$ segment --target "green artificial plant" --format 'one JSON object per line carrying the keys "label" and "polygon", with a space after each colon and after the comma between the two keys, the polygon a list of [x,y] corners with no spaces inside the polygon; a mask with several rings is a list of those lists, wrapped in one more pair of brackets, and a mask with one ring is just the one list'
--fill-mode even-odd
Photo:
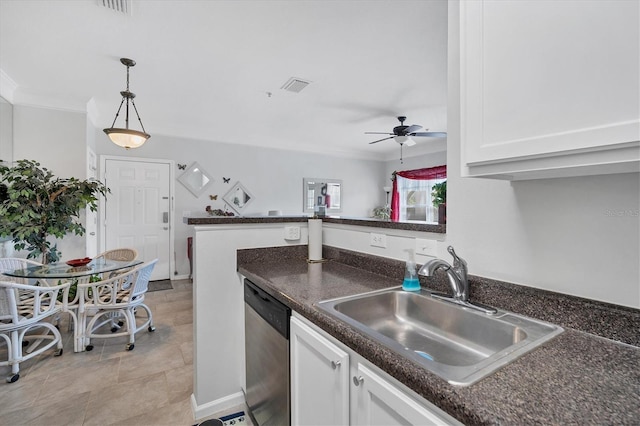
{"label": "green artificial plant", "polygon": [[0,183],[6,184],[6,192],[0,200],[0,236],[12,237],[15,250],[29,250],[27,258],[42,257],[42,263],[57,262],[61,257],[56,244],[52,245],[48,237],[62,238],[67,234],[84,235],[85,229],[79,220],[80,210],[87,207],[92,211],[97,211],[98,195],[106,196],[110,189],[97,180],[80,180],[76,178],[59,178],[35,161],[29,160],[19,160],[14,166],[9,167],[0,162]]}
{"label": "green artificial plant", "polygon": [[431,192],[434,207],[438,208],[437,207],[442,204],[446,204],[447,181],[445,181],[440,183],[434,184],[432,188],[432,194]]}

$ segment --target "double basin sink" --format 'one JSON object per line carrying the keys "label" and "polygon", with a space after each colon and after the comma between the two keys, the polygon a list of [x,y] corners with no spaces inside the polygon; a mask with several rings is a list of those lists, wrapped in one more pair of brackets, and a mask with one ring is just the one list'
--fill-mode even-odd
{"label": "double basin sink", "polygon": [[467,386],[493,373],[498,369],[549,340],[563,331],[561,327],[512,313],[499,310],[494,314],[489,314],[434,298],[429,291],[411,292],[402,291],[399,287],[325,301],[316,304],[320,309],[354,327],[361,332],[400,355],[411,360],[443,378],[453,385]]}

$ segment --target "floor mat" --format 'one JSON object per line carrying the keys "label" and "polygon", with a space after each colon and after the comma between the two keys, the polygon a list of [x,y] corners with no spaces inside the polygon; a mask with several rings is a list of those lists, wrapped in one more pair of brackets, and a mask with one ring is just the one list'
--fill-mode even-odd
{"label": "floor mat", "polygon": [[165,290],[173,289],[172,285],[170,280],[166,279],[162,280],[150,281],[148,287],[148,292],[158,291]]}

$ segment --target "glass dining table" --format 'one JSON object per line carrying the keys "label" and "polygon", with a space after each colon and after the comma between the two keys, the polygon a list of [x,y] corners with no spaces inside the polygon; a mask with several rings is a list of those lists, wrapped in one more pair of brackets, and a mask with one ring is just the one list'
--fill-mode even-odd
{"label": "glass dining table", "polygon": [[[93,276],[103,277],[107,274],[122,270],[127,270],[143,263],[142,260],[123,261],[100,258],[96,258],[87,264],[82,266],[71,266],[63,262],[31,266],[21,269],[3,271],[2,274],[13,277],[31,279],[39,282],[43,285],[48,285],[49,280],[55,279],[68,280],[72,281],[73,292],[69,294],[69,300],[67,304],[67,311],[73,316],[74,340],[74,352],[80,352],[84,350],[82,332],[79,328],[78,320],[76,311],[77,309],[78,295],[75,290],[75,285],[79,282],[87,282]],[[37,341],[31,350],[35,349],[39,342]]]}
{"label": "glass dining table", "polygon": [[107,273],[129,268],[142,264],[142,260],[123,261],[98,258],[82,266],[70,266],[63,262],[42,265],[30,266],[26,268],[3,272],[4,275],[21,278],[34,279],[70,279]]}

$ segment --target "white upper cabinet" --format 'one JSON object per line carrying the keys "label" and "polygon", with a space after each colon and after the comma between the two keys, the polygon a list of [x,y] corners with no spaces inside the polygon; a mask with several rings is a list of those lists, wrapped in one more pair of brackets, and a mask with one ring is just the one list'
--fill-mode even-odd
{"label": "white upper cabinet", "polygon": [[507,179],[525,179],[613,173],[638,172],[640,167],[640,2],[631,0],[538,1],[469,0],[460,2],[461,147],[463,175]]}

